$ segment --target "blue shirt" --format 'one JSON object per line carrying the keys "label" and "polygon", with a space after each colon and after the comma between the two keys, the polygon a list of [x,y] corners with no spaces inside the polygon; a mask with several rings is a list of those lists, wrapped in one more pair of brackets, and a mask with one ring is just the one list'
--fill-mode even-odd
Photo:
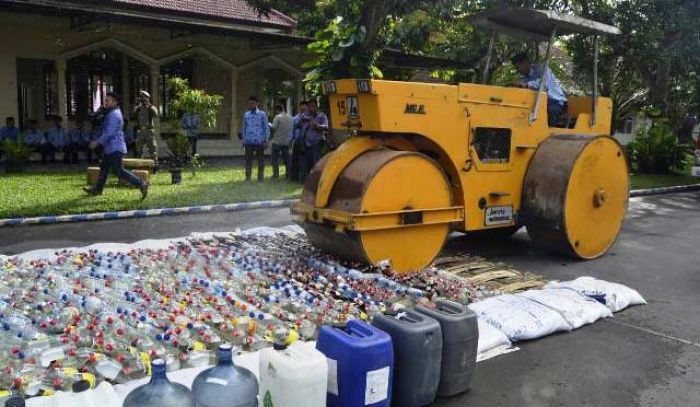
{"label": "blue shirt", "polygon": [[10,139],[15,142],[18,141],[19,135],[19,128],[15,127],[9,127],[5,126],[5,127],[0,128],[0,142],[6,140],[6,139]]}
{"label": "blue shirt", "polygon": [[59,127],[55,127],[48,130],[46,136],[47,141],[55,148],[62,148],[68,145],[69,141],[67,137],[63,128]]}
{"label": "blue shirt", "polygon": [[242,127],[243,145],[263,145],[267,142],[270,132],[268,119],[266,113],[259,109],[254,110],[256,111],[247,110],[244,115]]}
{"label": "blue shirt", "polygon": [[300,136],[306,140],[306,146],[310,146],[320,142],[323,138],[323,132],[326,130],[318,130],[313,127],[313,122],[323,126],[328,126],[328,120],[325,114],[317,111],[315,114],[306,113],[302,115],[302,117],[297,120],[296,124],[300,129]]}
{"label": "blue shirt", "polygon": [[108,111],[100,129],[100,136],[96,141],[97,144],[103,146],[104,150],[104,154],[108,155],[118,151],[123,154],[127,153],[126,145],[124,140],[123,123],[123,118],[121,110],[117,107]]}
{"label": "blue shirt", "polygon": [[[545,84],[544,88],[548,95],[548,99],[551,101],[556,101],[562,104],[566,103],[567,99],[562,89],[560,82],[548,67],[544,78]],[[538,64],[531,67],[530,71],[527,75],[523,75],[522,79],[528,88],[535,90],[539,89],[540,80],[542,73],[543,65]]]}
{"label": "blue shirt", "polygon": [[196,138],[199,132],[200,124],[200,119],[199,115],[186,113],[182,116],[181,121],[181,125],[182,129],[186,131],[188,137],[192,138]]}
{"label": "blue shirt", "polygon": [[43,132],[37,129],[31,130],[32,129],[25,131],[24,143],[31,146],[39,146],[45,144],[46,140],[45,136]]}
{"label": "blue shirt", "polygon": [[69,139],[71,144],[84,145],[88,144],[90,140],[90,134],[86,130],[76,129],[78,128],[70,130],[69,135]]}

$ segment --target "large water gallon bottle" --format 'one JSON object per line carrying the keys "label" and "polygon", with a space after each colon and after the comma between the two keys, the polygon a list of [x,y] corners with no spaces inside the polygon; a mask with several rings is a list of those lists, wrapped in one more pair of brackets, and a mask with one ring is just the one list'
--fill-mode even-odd
{"label": "large water gallon bottle", "polygon": [[392,390],[391,381],[393,370],[393,350],[391,340],[388,334],[366,323],[356,320],[350,320],[344,328],[324,326],[321,329],[316,346],[326,357],[328,362],[328,380],[327,407],[354,407],[359,406],[386,407],[390,406]]}
{"label": "large water gallon bottle", "polygon": [[379,314],[374,317],[373,325],[389,334],[392,339],[394,351],[394,364],[392,406],[401,407],[421,407],[431,404],[435,399],[439,384],[442,353],[442,335],[439,323],[435,319],[411,310],[405,310],[394,316]]}
{"label": "large water gallon bottle", "polygon": [[166,364],[164,360],[160,359],[152,360],[151,367],[152,375],[150,383],[138,387],[129,393],[123,403],[123,407],[195,407],[194,399],[190,391],[186,386],[176,383],[171,383],[166,376]]}
{"label": "large water gallon bottle", "polygon": [[235,365],[233,361],[233,349],[231,344],[221,344],[218,349],[218,364],[201,372],[194,380],[192,390],[195,401],[196,407],[258,407],[258,381],[250,370]]}
{"label": "large water gallon bottle", "polygon": [[477,315],[466,306],[447,300],[438,300],[433,308],[417,306],[415,311],[436,319],[440,324],[442,333],[443,343],[440,383],[437,394],[442,397],[448,397],[467,391],[475,369],[478,344],[478,326]]}
{"label": "large water gallon bottle", "polygon": [[289,346],[285,345],[287,333],[275,332],[274,348],[265,348],[260,351],[259,360],[260,391],[259,402],[260,407],[326,407],[328,368],[326,357],[311,344],[296,342]]}

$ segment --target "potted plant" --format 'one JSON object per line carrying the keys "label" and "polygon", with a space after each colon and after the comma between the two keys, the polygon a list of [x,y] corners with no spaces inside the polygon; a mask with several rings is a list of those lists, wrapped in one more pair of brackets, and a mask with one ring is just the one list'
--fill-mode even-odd
{"label": "potted plant", "polygon": [[[217,123],[217,118],[223,98],[219,95],[211,95],[200,89],[192,89],[186,79],[175,77],[168,80],[168,86],[173,96],[168,105],[168,115],[167,119],[170,126],[174,131],[174,136],[168,140],[168,146],[170,150],[170,169],[173,184],[180,184],[182,177],[182,168],[189,166],[194,174],[201,165],[200,157],[191,150],[199,131],[200,127],[209,128],[215,127]],[[183,120],[184,116],[189,119],[194,118],[194,120]]]}
{"label": "potted plant", "polygon": [[9,172],[21,172],[25,169],[31,155],[34,150],[23,142],[23,137],[22,136],[16,141],[7,139],[0,143],[0,148],[7,157],[6,160],[6,170]]}

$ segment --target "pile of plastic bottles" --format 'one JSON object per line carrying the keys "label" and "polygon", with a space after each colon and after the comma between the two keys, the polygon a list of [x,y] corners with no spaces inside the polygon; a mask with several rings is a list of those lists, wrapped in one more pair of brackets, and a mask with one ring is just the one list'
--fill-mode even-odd
{"label": "pile of plastic bottles", "polygon": [[125,252],[60,252],[51,260],[24,261],[16,258],[0,261],[0,370],[0,398],[13,394],[28,397],[93,387],[100,382],[122,383],[150,375],[151,360],[162,359],[169,370],[210,365],[220,344],[225,342],[243,350],[252,351],[273,346],[272,333],[282,328],[289,333],[288,341],[315,339],[321,325],[343,325],[352,319],[371,320],[376,313],[429,303],[433,297],[442,296],[464,303],[477,294],[474,287],[435,272],[399,278],[392,277],[390,271],[361,268],[318,253],[300,236],[281,234],[264,236],[235,234],[203,240],[190,239],[173,244],[166,249],[136,249]]}

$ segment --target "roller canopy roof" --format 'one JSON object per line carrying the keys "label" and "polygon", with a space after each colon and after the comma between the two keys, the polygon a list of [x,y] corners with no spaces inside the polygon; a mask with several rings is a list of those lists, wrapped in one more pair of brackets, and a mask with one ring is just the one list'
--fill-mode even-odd
{"label": "roller canopy roof", "polygon": [[618,35],[622,32],[616,27],[568,14],[564,14],[551,11],[519,8],[510,8],[483,12],[468,17],[468,21],[472,24],[492,30],[541,39],[548,39],[555,28],[557,35],[581,34],[598,35]]}

